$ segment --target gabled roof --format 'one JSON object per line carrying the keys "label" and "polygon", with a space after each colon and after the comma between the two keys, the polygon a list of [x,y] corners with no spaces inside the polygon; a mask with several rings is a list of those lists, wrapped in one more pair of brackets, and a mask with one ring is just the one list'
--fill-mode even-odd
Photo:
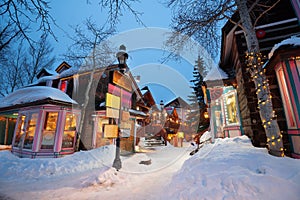
{"label": "gabled roof", "polygon": [[166,107],[165,110],[169,117],[170,116],[174,116],[172,117],[178,118],[178,114],[176,108],[174,107]]}
{"label": "gabled roof", "polygon": [[66,70],[71,68],[71,67],[67,62],[63,61],[55,70],[56,72],[60,74],[62,72]]}
{"label": "gabled roof", "polygon": [[40,79],[41,77],[48,76],[57,76],[58,74],[56,71],[45,68],[44,68],[37,74],[36,78],[37,76],[37,79]]}
{"label": "gabled roof", "polygon": [[177,97],[173,99],[164,105],[164,107],[168,107],[183,108],[188,107],[189,105],[187,102],[180,97]]}

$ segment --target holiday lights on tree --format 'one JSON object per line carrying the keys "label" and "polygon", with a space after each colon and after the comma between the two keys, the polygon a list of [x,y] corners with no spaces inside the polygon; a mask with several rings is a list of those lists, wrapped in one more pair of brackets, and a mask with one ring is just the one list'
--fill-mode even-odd
{"label": "holiday lights on tree", "polygon": [[269,85],[268,81],[265,74],[265,69],[263,68],[262,53],[257,53],[251,52],[246,54],[246,59],[247,69],[250,73],[253,80],[255,84],[256,93],[258,98],[258,107],[257,107],[260,111],[260,115],[263,127],[265,128],[267,139],[267,145],[270,152],[277,155],[284,156],[283,146],[282,139],[282,134],[277,130],[280,130],[277,123],[277,117],[273,109],[272,100],[272,96],[270,92]]}

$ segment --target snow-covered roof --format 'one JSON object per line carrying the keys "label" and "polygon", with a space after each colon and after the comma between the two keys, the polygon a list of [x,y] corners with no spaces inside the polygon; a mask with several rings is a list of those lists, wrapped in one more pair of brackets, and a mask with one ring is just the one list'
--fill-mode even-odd
{"label": "snow-covered roof", "polygon": [[28,87],[20,89],[10,94],[2,99],[1,100],[0,104],[0,108],[6,107],[23,104],[26,103],[34,102],[40,100],[50,99],[69,103],[76,104],[78,103],[72,99],[66,94],[58,89],[50,87],[44,86],[34,86],[32,87]]}
{"label": "snow-covered roof", "polygon": [[228,75],[221,69],[217,66],[213,67],[212,68],[208,73],[203,80],[206,81],[218,80],[227,79],[228,77]]}
{"label": "snow-covered roof", "polygon": [[292,36],[292,37],[282,41],[279,43],[274,45],[274,46],[270,52],[268,56],[269,58],[270,59],[273,55],[275,51],[279,48],[284,45],[287,45],[300,46],[300,37],[294,36]]}
{"label": "snow-covered roof", "polygon": [[147,116],[144,112],[132,109],[129,109],[129,112],[132,114],[144,116]]}

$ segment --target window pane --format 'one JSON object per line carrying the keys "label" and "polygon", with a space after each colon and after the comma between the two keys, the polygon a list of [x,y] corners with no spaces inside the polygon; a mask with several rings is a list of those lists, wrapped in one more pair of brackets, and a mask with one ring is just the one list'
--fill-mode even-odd
{"label": "window pane", "polygon": [[26,134],[24,132],[25,121],[26,117],[24,114],[21,114],[19,117],[18,122],[18,126],[16,132],[14,146],[17,147],[21,147],[23,142],[24,136],[22,135]]}
{"label": "window pane", "polygon": [[31,113],[28,118],[28,124],[26,130],[26,134],[24,142],[23,148],[28,149],[32,149],[33,142],[36,126],[38,115],[38,113]]}
{"label": "window pane", "polygon": [[42,135],[42,140],[41,149],[53,149],[54,145],[55,135],[57,122],[58,116],[58,112],[47,112],[46,115],[43,132]]}
{"label": "window pane", "polygon": [[226,99],[226,106],[228,118],[228,124],[237,123],[238,123],[237,117],[236,100],[234,95],[229,95]]}
{"label": "window pane", "polygon": [[282,67],[279,70],[278,68],[277,75],[278,81],[280,88],[284,108],[287,121],[288,126],[289,128],[294,127],[295,127],[296,124],[294,116],[292,110],[290,96],[288,91],[288,87],[287,86],[286,81]]}
{"label": "window pane", "polygon": [[64,129],[63,139],[62,144],[62,148],[73,148],[74,146],[74,140],[76,132],[77,117],[76,115],[71,113],[67,113],[66,118]]}

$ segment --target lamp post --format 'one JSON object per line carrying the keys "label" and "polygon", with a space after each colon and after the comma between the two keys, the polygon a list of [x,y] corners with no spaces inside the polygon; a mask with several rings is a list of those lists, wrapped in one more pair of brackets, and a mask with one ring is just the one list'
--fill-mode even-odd
{"label": "lamp post", "polygon": [[[122,165],[120,157],[120,130],[122,111],[122,106],[120,106],[119,116],[118,123],[118,134],[116,140],[116,151],[115,158],[113,162],[113,166],[117,171],[122,168]],[[126,47],[123,45],[122,44],[119,48],[119,50],[116,55],[119,65],[118,63],[119,71],[123,74],[124,74],[126,70],[126,60],[128,59],[128,55],[126,52]],[[120,100],[122,103],[122,95],[120,95]]]}
{"label": "lamp post", "polygon": [[119,48],[119,50],[116,55],[116,56],[118,60],[119,71],[123,74],[125,73],[126,69],[126,60],[128,59],[128,55],[126,51],[126,47],[123,45],[122,44]]}

